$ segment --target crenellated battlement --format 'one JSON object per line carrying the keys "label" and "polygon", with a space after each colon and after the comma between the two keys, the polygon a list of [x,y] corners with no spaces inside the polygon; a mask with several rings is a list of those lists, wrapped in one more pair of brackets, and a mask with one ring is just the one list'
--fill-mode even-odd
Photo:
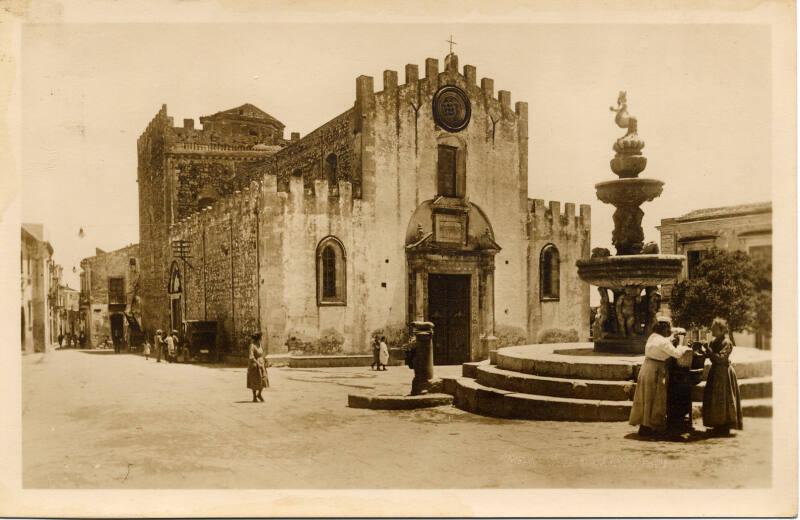
{"label": "crenellated battlement", "polygon": [[171,118],[167,114],[167,105],[163,103],[159,110],[148,123],[144,131],[142,132],[137,140],[137,143],[144,139],[147,136],[157,127],[161,127],[165,126],[170,123]]}
{"label": "crenellated battlement", "polygon": [[561,209],[561,201],[549,201],[546,205],[544,199],[528,199],[528,207],[529,221],[536,225],[547,223],[565,228],[581,229],[587,231],[591,229],[591,206],[587,204],[579,204],[579,214],[576,215],[576,207],[575,203],[564,203],[564,210],[562,214]]}
{"label": "crenellated battlement", "polygon": [[398,93],[403,94],[412,89],[432,95],[441,85],[461,83],[468,90],[482,90],[484,102],[491,108],[501,112],[527,118],[527,103],[519,102],[512,108],[511,97],[511,92],[506,90],[499,90],[495,97],[494,86],[494,80],[490,78],[482,78],[478,86],[477,81],[477,68],[472,65],[465,65],[460,73],[458,55],[450,54],[445,57],[444,64],[444,70],[440,71],[439,60],[435,58],[426,58],[424,65],[424,76],[420,79],[419,66],[415,64],[406,64],[405,69],[405,76],[403,85],[398,83],[398,73],[393,70],[387,70],[383,72],[383,90],[375,92],[373,88],[373,78],[369,76],[360,76],[357,81],[356,94],[356,107],[363,107],[368,104],[368,100],[377,96],[394,95]]}

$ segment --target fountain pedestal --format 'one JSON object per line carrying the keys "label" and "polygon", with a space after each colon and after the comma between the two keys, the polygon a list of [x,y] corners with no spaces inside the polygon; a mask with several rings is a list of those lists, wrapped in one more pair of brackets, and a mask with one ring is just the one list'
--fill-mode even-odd
{"label": "fountain pedestal", "polygon": [[601,300],[593,327],[594,351],[608,353],[642,354],[662,303],[658,285],[673,282],[681,271],[684,255],[659,255],[656,243],[644,245],[644,234],[641,224],[644,214],[640,207],[644,202],[651,201],[661,195],[664,184],[661,180],[638,178],[648,162],[641,152],[645,144],[637,135],[637,119],[628,114],[626,94],[621,91],[617,106],[610,109],[617,113],[616,120],[617,125],[628,130],[624,136],[616,140],[613,148],[616,153],[610,164],[612,170],[620,179],[595,184],[598,199],[615,207],[612,241],[618,255],[612,256],[607,249],[594,248],[591,259],[577,261],[578,274],[581,279],[599,288]]}

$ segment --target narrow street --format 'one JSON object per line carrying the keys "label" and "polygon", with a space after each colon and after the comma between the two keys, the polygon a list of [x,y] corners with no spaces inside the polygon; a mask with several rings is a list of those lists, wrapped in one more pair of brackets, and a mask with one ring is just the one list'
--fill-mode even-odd
{"label": "narrow street", "polygon": [[[451,407],[412,411],[377,411],[347,408],[348,392],[406,393],[412,374],[406,367],[391,367],[385,372],[373,372],[369,368],[269,369],[271,387],[264,392],[265,404],[252,403],[243,368],[159,363],[139,356],[102,351],[62,351],[22,356],[23,430],[23,483],[26,488],[411,488],[688,487],[770,487],[771,419],[745,418],[745,429],[732,438],[700,440],[688,443],[641,441],[632,435],[635,429],[624,423],[579,423],[502,420],[473,415]],[[461,367],[436,367],[439,375],[458,374]]]}

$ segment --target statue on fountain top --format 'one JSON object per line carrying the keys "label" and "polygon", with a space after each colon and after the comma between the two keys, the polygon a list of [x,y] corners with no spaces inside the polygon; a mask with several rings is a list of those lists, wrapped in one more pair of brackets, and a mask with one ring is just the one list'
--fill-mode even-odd
{"label": "statue on fountain top", "polygon": [[642,150],[646,144],[638,136],[638,119],[628,113],[627,95],[625,91],[620,91],[617,102],[617,107],[610,107],[611,111],[615,112],[615,123],[621,128],[627,129],[627,133],[615,141],[612,149],[617,153],[611,163],[612,171],[622,178],[634,178],[646,167],[646,158],[642,156]]}
{"label": "statue on fountain top", "polygon": [[620,128],[626,128],[629,130],[624,137],[633,136],[637,136],[637,119],[629,114],[627,110],[627,96],[626,91],[620,91],[618,96],[617,107],[610,107],[610,110],[616,113],[615,122]]}

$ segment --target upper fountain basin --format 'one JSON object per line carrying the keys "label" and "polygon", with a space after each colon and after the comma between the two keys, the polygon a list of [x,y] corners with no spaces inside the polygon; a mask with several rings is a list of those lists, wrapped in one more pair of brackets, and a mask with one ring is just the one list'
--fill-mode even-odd
{"label": "upper fountain basin", "polygon": [[600,257],[577,261],[578,275],[584,281],[596,286],[614,289],[621,289],[627,286],[649,287],[674,282],[681,270],[685,255],[649,254],[631,255]]}
{"label": "upper fountain basin", "polygon": [[658,179],[640,178],[623,178],[621,179],[603,182],[595,185],[597,198],[603,202],[618,206],[631,205],[638,206],[647,201],[651,201],[661,195],[664,183]]}

